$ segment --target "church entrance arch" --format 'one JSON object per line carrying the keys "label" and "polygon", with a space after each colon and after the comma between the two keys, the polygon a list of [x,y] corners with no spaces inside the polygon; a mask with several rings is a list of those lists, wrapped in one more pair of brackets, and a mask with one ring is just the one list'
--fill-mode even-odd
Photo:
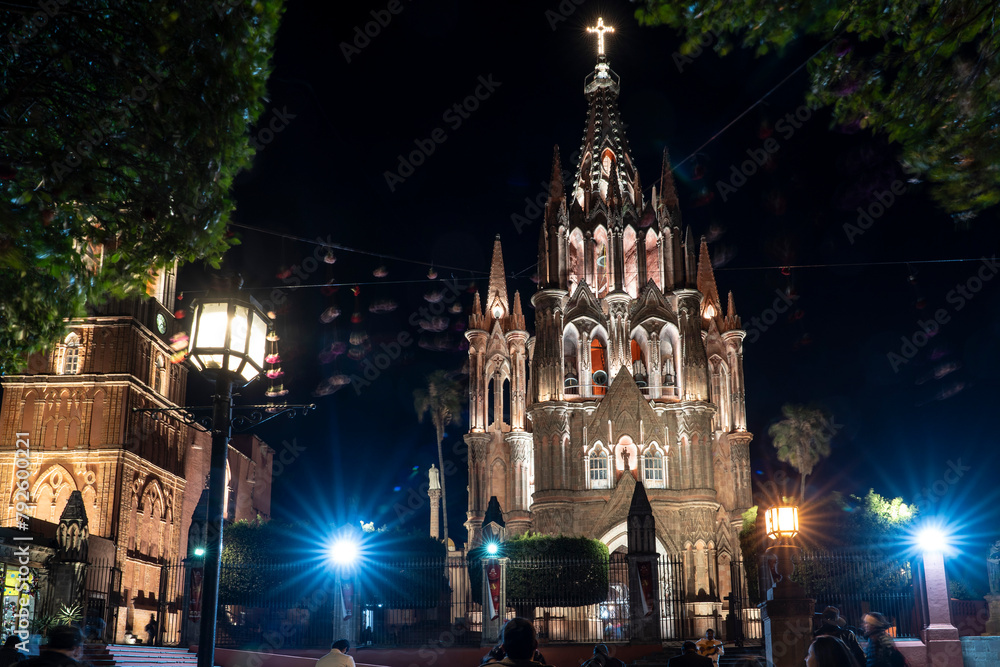
{"label": "church entrance arch", "polygon": [[[655,542],[658,559],[658,597],[660,605],[661,637],[665,639],[679,639],[686,635],[686,622],[683,566],[678,556],[670,554],[661,539],[657,536]],[[610,554],[609,591],[609,601],[614,600],[617,604],[618,609],[628,609],[627,557],[628,541],[627,522],[623,521],[607,531],[598,539],[607,546]]]}

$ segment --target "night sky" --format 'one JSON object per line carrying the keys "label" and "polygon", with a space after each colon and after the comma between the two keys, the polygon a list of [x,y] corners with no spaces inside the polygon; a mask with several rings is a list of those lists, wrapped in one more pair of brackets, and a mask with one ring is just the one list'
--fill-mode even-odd
{"label": "night sky", "polygon": [[[553,144],[561,146],[565,170],[580,145],[586,109],[582,80],[595,66],[595,41],[583,30],[601,16],[618,31],[607,38],[610,65],[622,77],[619,106],[647,199],[659,176],[663,148],[671,151],[685,225],[709,240],[720,292],[732,290],[746,329],[745,371],[755,479],[764,482],[779,469],[766,431],[785,403],[819,403],[835,415],[833,454],[809,480],[810,495],[832,490],[922,499],[923,514],[946,516],[969,541],[966,551],[976,577],[982,575],[987,544],[999,538],[996,432],[1000,266],[979,260],[997,252],[995,209],[963,226],[932,204],[926,184],[900,168],[896,147],[871,131],[834,126],[827,110],[804,107],[808,80],[804,63],[823,43],[799,38],[785,52],[762,58],[740,51],[720,59],[710,48],[686,61],[676,54],[681,40],[668,28],[639,28],[630,3],[542,2],[517,10],[498,4],[398,1],[342,4],[333,17],[309,3],[291,1],[278,37],[267,108],[254,135],[260,147],[253,169],[237,179],[234,230],[243,243],[226,255],[226,269],[242,272],[248,289],[263,303],[298,278],[308,285],[339,284],[335,293],[312,286],[284,292],[288,300],[275,305],[288,402],[316,402],[320,408],[308,417],[273,422],[258,431],[277,451],[299,452],[274,480],[274,517],[320,524],[365,521],[427,530],[427,506],[403,512],[436,456],[433,428],[415,420],[412,392],[432,369],[461,370],[467,356],[460,344],[472,299],[470,284],[484,294],[494,236],[501,234],[510,293],[520,290],[529,325],[540,216],[532,208],[549,178]],[[448,432],[444,449],[459,471],[447,478],[451,538],[463,543],[467,478],[461,438],[468,425],[465,414]],[[364,377],[365,362],[332,353],[367,332],[372,362],[383,346],[400,353],[365,386],[350,384],[329,395],[314,395],[335,374]],[[335,251],[336,264],[311,261],[316,245],[292,237],[333,243],[365,252]],[[182,271],[180,288],[195,291],[206,285],[206,268],[195,264]],[[428,295],[446,310],[429,333],[419,328]],[[427,154],[411,175],[398,162],[421,145]],[[238,401],[263,402],[264,382],[246,388]],[[394,312],[372,313],[368,308],[389,299],[399,304]],[[477,109],[454,110],[478,89]],[[920,327],[937,316],[941,323],[929,338]],[[327,324],[319,316],[331,306],[342,313]],[[204,381],[191,379],[192,394],[210,391]],[[744,162],[771,150],[763,167]],[[441,281],[454,278],[458,293]]]}

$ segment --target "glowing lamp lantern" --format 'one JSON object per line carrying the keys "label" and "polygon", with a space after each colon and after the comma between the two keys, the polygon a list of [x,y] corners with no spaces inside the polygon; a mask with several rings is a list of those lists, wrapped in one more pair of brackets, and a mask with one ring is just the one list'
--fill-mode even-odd
{"label": "glowing lamp lantern", "polygon": [[248,300],[231,299],[205,300],[194,304],[189,350],[189,359],[196,369],[211,377],[228,376],[238,387],[247,384],[264,372],[267,338],[270,322],[256,302],[252,298]]}
{"label": "glowing lamp lantern", "polygon": [[499,319],[503,317],[504,311],[503,307],[498,303],[493,306],[492,310],[492,314],[495,319]]}
{"label": "glowing lamp lantern", "polygon": [[786,539],[792,539],[799,533],[799,527],[798,506],[776,506],[767,510],[765,514],[765,531],[768,537],[773,540]]}

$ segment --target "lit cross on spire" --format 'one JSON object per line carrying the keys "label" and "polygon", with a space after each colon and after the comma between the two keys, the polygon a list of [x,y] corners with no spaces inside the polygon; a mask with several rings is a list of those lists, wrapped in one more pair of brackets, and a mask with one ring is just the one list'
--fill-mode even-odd
{"label": "lit cross on spire", "polygon": [[597,21],[597,27],[587,27],[587,33],[596,33],[598,38],[598,56],[605,56],[604,40],[604,33],[613,33],[616,31],[613,27],[605,25],[602,17],[599,17]]}

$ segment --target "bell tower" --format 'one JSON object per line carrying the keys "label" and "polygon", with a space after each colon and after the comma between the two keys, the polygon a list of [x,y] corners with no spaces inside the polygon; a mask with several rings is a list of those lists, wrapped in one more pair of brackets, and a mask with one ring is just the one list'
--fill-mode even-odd
{"label": "bell tower", "polygon": [[531,435],[526,428],[528,337],[519,293],[515,292],[511,300],[508,296],[500,236],[496,236],[484,309],[478,292],[475,296],[466,337],[469,342],[469,369],[470,428],[464,439],[469,447],[469,505],[466,524],[470,546],[478,544],[484,513],[490,498],[496,496],[501,507],[505,508],[505,521],[512,534],[524,532],[530,527],[530,508],[534,485],[534,464]]}

